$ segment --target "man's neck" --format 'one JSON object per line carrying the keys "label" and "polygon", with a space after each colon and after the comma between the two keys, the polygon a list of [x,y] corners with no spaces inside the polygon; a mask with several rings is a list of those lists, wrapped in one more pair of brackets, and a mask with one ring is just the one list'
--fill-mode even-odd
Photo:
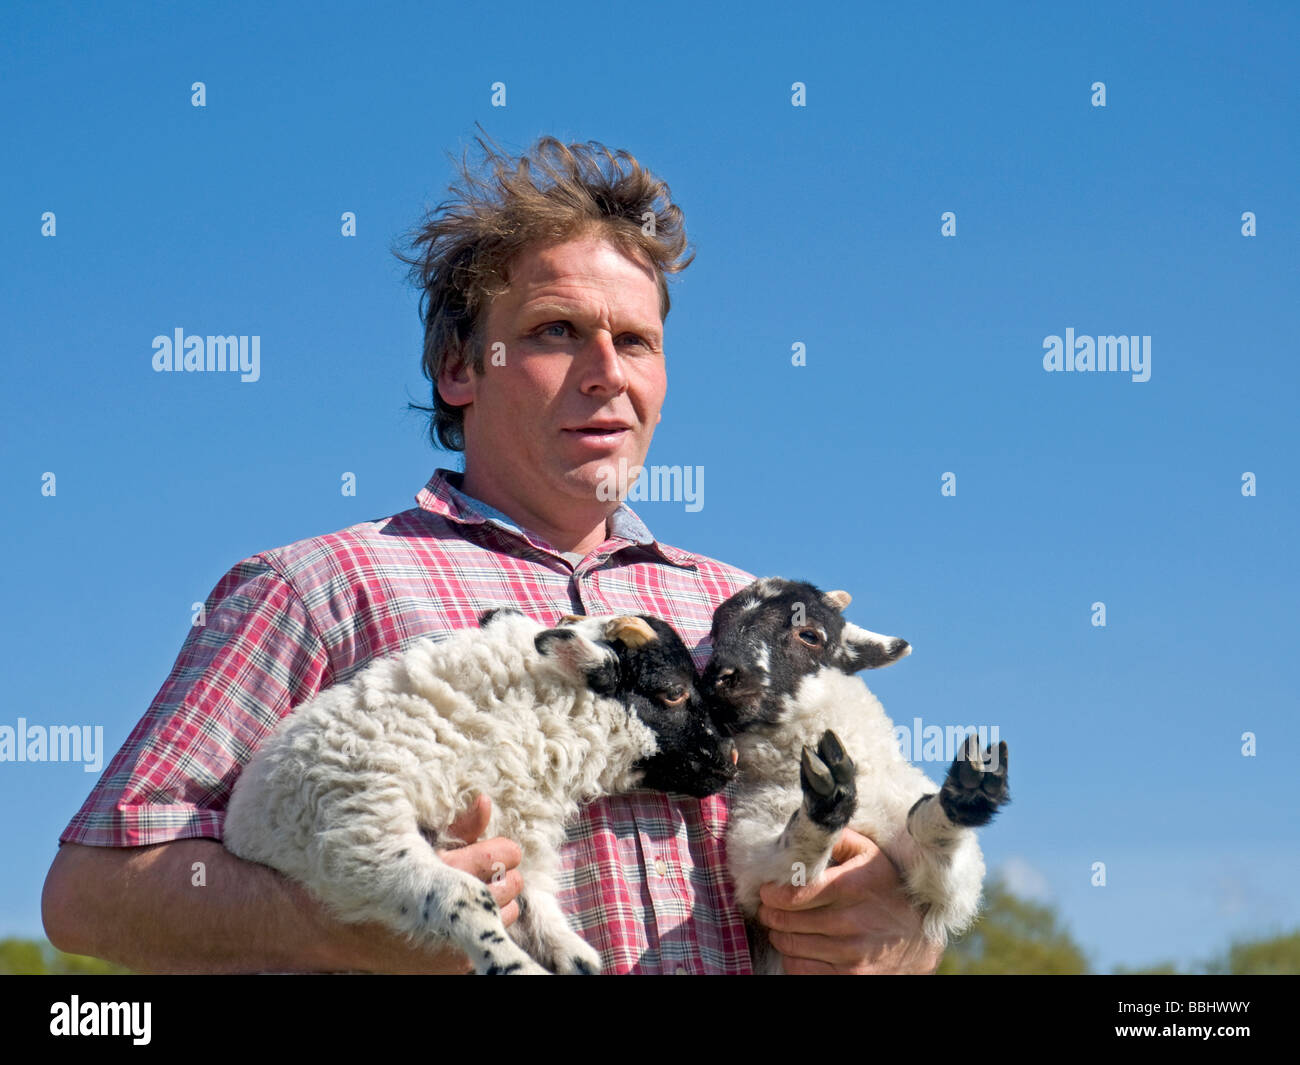
{"label": "man's neck", "polygon": [[494,490],[491,485],[479,482],[468,468],[463,475],[461,492],[490,506],[506,515],[521,528],[535,534],[561,552],[577,552],[585,555],[608,538],[607,523],[609,512],[592,511],[585,514],[565,515],[564,525],[557,525],[551,517],[536,512],[524,502]]}

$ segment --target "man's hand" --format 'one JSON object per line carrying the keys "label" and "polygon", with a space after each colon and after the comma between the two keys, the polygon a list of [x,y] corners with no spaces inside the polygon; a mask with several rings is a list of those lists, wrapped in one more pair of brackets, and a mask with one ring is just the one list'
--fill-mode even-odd
{"label": "man's hand", "polygon": [[[468,846],[438,851],[439,857],[448,865],[469,873],[486,883],[500,910],[503,923],[508,926],[518,918],[519,910],[515,900],[524,883],[517,868],[522,856],[515,841],[502,837],[476,842],[486,829],[491,815],[491,802],[486,796],[481,796],[449,826],[449,834]],[[413,948],[399,935],[378,924],[334,926],[346,935],[339,958],[365,957],[367,970],[394,973],[471,973],[474,966],[461,951],[450,944],[433,950],[428,947]],[[296,883],[293,887],[302,894],[304,905],[319,905]]]}
{"label": "man's hand", "polygon": [[869,838],[845,828],[832,853],[832,864],[819,879],[803,887],[771,883],[761,887],[758,921],[769,929],[771,945],[783,955],[786,974],[933,974],[942,959],[943,951],[922,936],[922,916],[905,897],[900,878],[891,861]]}
{"label": "man's hand", "polygon": [[520,849],[514,841],[501,837],[477,843],[480,836],[486,831],[491,815],[491,801],[481,794],[474,804],[452,823],[448,833],[471,846],[437,852],[444,863],[471,874],[487,884],[501,912],[503,925],[512,925],[519,916],[516,898],[523,886],[522,876],[517,869],[522,857]]}

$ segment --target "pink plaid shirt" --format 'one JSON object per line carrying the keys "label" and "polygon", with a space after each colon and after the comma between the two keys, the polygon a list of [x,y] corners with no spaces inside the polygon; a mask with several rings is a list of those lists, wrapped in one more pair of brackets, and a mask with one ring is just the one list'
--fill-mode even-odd
{"label": "pink plaid shirt", "polygon": [[[607,540],[576,564],[493,509],[458,491],[459,475],[440,469],[416,498],[418,508],[265,552],[240,562],[221,579],[205,604],[206,624],[193,627],[165,684],[59,840],[97,846],[142,846],[193,837],[221,839],[224,811],[235,779],[263,739],[290,710],[332,684],[344,681],[374,658],[397,653],[417,639],[476,625],[482,610],[509,603],[545,624],[566,613],[646,612],[665,618],[679,631],[701,668],[709,654],[708,635],[715,606],[754,579],[743,571],[658,543],[626,504],[611,517]],[[618,973],[748,973],[750,969],[745,933],[724,870],[725,801],[640,791],[587,804],[562,847],[561,903],[578,932],[600,951],[607,971]]]}

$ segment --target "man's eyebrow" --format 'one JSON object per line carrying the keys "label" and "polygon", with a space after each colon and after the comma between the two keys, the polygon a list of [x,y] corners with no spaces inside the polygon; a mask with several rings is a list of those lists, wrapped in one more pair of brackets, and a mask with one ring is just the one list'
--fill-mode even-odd
{"label": "man's eyebrow", "polygon": [[[581,320],[585,315],[579,308],[572,305],[552,302],[540,302],[540,303],[525,305],[520,313],[530,319]],[[636,331],[651,337],[658,336],[661,332],[661,324],[648,325],[639,321],[624,325],[624,331]]]}

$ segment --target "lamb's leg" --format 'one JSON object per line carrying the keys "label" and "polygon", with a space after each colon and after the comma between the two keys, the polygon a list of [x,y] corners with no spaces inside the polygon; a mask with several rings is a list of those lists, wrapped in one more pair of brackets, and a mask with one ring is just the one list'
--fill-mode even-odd
{"label": "lamb's leg", "polygon": [[469,874],[445,864],[421,834],[414,830],[385,838],[379,847],[362,832],[348,839],[345,832],[326,833],[318,852],[320,874],[308,885],[339,918],[353,923],[375,921],[409,936],[413,941],[454,945],[464,952],[480,975],[543,974],[547,972],[509,938],[492,895],[485,884]]}
{"label": "lamb's leg", "polygon": [[524,880],[524,886],[516,899],[520,917],[507,930],[514,941],[535,960],[552,972],[562,975],[596,975],[601,971],[600,954],[572,929],[557,900],[559,862],[558,851],[555,847],[527,847],[519,870]]}
{"label": "lamb's leg", "polygon": [[785,827],[775,840],[736,841],[747,851],[738,864],[745,882],[737,885],[740,890],[738,900],[750,916],[757,908],[758,884],[769,882],[811,882],[825,870],[839,832],[852,819],[857,803],[855,765],[833,732],[828,731],[822,735],[816,754],[805,746],[801,759],[801,783],[803,802],[791,815]]}
{"label": "lamb's leg", "polygon": [[831,853],[841,830],[850,822],[857,807],[856,766],[833,731],[827,730],[821,738],[816,753],[804,746],[801,757],[801,787],[804,798],[802,806],[793,814],[777,845],[791,857],[791,870],[798,862],[808,882],[820,876],[829,864]]}
{"label": "lamb's leg", "polygon": [[936,942],[945,943],[948,935],[962,932],[973,920],[978,910],[985,865],[973,829],[988,823],[1009,798],[1007,787],[1007,743],[1000,742],[996,759],[991,746],[981,754],[976,736],[971,736],[953,764],[940,791],[920,797],[908,812],[907,827],[915,846],[903,864],[907,886],[913,897],[929,907],[925,920],[925,934]]}
{"label": "lamb's leg", "polygon": [[[794,811],[778,839],[762,846],[768,853],[752,857],[740,856],[739,866],[749,874],[737,886],[742,907],[752,919],[758,904],[758,886],[763,882],[810,883],[825,871],[839,833],[851,820],[857,805],[855,764],[834,733],[828,730],[822,736],[815,753],[805,746],[801,758],[801,784],[803,803]],[[782,971],[781,956],[769,943],[765,929],[752,920],[748,926],[754,972],[761,974],[776,974]]]}
{"label": "lamb's leg", "polygon": [[554,894],[526,885],[516,899],[519,909],[519,918],[509,930],[512,937],[528,954],[554,973],[561,975],[595,975],[601,972],[601,961],[599,953],[571,929]]}

